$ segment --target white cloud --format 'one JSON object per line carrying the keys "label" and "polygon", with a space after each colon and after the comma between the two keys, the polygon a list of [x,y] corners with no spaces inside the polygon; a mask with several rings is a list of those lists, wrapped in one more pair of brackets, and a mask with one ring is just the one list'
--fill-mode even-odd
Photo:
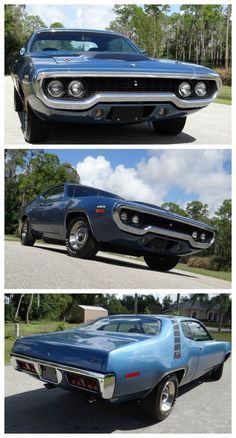
{"label": "white cloud", "polygon": [[165,150],[156,152],[154,150],[147,159],[141,161],[134,167],[125,167],[122,163],[113,168],[110,162],[103,156],[97,156],[96,158],[89,156],[77,164],[77,170],[81,178],[82,183],[104,189],[115,193],[127,199],[136,200],[159,204],[174,200],[169,198],[169,193],[177,189],[181,194],[182,202],[178,199],[174,199],[175,202],[180,203],[184,206],[188,200],[194,200],[198,199],[209,205],[210,212],[212,213],[220,206],[224,199],[231,197],[231,178],[224,168],[224,161],[229,158],[229,152],[225,150]]}
{"label": "white cloud", "polygon": [[39,15],[40,17],[45,23],[48,26],[55,22],[61,22],[64,26],[69,28],[94,29],[98,29],[102,30],[106,28],[109,24],[111,20],[113,20],[115,16],[113,12],[113,5],[93,5],[89,4],[89,5],[84,4],[82,5],[66,5],[68,6],[60,5],[31,5],[26,7],[26,11],[30,14],[35,15]]}

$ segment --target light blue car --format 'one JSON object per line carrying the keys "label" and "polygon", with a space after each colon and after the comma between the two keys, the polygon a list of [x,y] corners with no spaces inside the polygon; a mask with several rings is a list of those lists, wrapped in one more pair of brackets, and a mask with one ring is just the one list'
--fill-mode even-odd
{"label": "light blue car", "polygon": [[183,130],[187,116],[210,104],[217,95],[221,85],[221,80],[218,74],[212,70],[203,66],[171,60],[152,59],[147,56],[127,38],[119,33],[95,30],[63,29],[41,29],[35,31],[21,50],[12,67],[12,76],[14,83],[14,92],[15,110],[23,113],[23,130],[26,141],[31,142],[46,140],[50,121],[98,124],[125,124],[150,122],[159,135],[177,135]]}
{"label": "light blue car", "polygon": [[215,341],[201,322],[192,318],[162,315],[116,315],[102,318],[81,326],[77,329],[24,337],[17,339],[12,350],[12,364],[14,368],[44,382],[47,388],[59,387],[80,392],[88,401],[96,401],[99,397],[111,402],[119,402],[133,400],[141,400],[147,413],[160,421],[169,416],[172,410],[178,394],[178,387],[205,375],[214,380],[221,379],[224,363],[230,357],[231,347],[228,342]]}

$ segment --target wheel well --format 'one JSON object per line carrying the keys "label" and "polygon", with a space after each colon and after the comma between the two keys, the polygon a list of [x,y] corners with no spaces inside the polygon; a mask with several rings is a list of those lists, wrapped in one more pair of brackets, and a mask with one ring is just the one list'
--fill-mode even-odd
{"label": "wheel well", "polygon": [[224,362],[225,361],[230,357],[231,353],[229,351],[225,356]]}
{"label": "wheel well", "polygon": [[173,374],[175,374],[178,380],[179,385],[180,384],[182,380],[185,373],[185,369],[179,369],[181,370],[173,371]]}
{"label": "wheel well", "polygon": [[85,218],[87,221],[88,219],[87,215],[83,212],[79,212],[79,211],[77,212],[72,212],[67,215],[65,225],[66,229],[66,231],[68,227],[70,222],[76,217],[80,216],[81,217]]}

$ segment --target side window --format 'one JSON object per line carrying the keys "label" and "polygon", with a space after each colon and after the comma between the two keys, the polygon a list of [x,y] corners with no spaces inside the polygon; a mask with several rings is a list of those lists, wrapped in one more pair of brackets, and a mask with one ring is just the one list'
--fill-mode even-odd
{"label": "side window", "polygon": [[118,327],[118,324],[110,323],[112,324],[108,324],[103,326],[98,329],[99,330],[103,331],[107,331],[116,332]]}
{"label": "side window", "polygon": [[134,53],[134,50],[125,39],[121,38],[115,38],[111,40],[110,40],[107,46],[107,51],[111,52],[115,52],[128,53],[126,52]]}
{"label": "side window", "polygon": [[184,335],[189,338],[196,341],[207,341],[212,339],[211,337],[202,325],[194,321],[184,321],[186,322],[181,322],[182,330]]}
{"label": "side window", "polygon": [[44,198],[46,200],[55,200],[60,199],[64,197],[64,186],[60,186],[53,188],[49,190],[45,193]]}

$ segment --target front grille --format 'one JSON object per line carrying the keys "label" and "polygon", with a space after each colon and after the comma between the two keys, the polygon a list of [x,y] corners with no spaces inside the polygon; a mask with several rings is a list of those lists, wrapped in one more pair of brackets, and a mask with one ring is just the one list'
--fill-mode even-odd
{"label": "front grille", "polygon": [[124,210],[128,215],[128,222],[125,222],[129,225],[135,226],[132,222],[132,218],[136,213],[140,219],[140,223],[136,227],[144,228],[148,226],[155,226],[163,229],[172,231],[180,233],[191,236],[194,231],[198,231],[198,237],[195,242],[202,242],[200,238],[200,233],[205,233],[206,235],[205,243],[210,243],[210,242],[214,235],[213,231],[205,230],[204,228],[197,225],[196,226],[182,222],[177,221],[173,219],[170,219],[159,216],[153,215],[146,213],[142,213],[124,208],[120,211],[120,215]]}
{"label": "front grille", "polygon": [[[98,76],[94,77],[52,78],[61,80],[64,84],[65,92],[61,99],[81,100],[80,98],[73,98],[68,93],[68,85],[73,80],[82,80],[85,86],[85,93],[82,98],[85,99],[95,95],[100,92],[113,92],[117,93],[121,92],[132,93],[139,92],[157,93],[155,92],[166,93],[175,93],[179,98],[183,98],[178,92],[179,85],[186,80],[182,79],[159,78],[137,77],[102,77]],[[214,94],[216,90],[216,82],[213,80],[204,81],[207,87],[207,94],[203,97],[206,98]],[[47,87],[48,83],[53,79],[44,79],[43,84],[43,91],[46,96],[51,98],[48,92]],[[186,79],[191,85],[192,91],[199,80],[190,80]],[[202,99],[193,92],[190,97],[184,99]]]}

